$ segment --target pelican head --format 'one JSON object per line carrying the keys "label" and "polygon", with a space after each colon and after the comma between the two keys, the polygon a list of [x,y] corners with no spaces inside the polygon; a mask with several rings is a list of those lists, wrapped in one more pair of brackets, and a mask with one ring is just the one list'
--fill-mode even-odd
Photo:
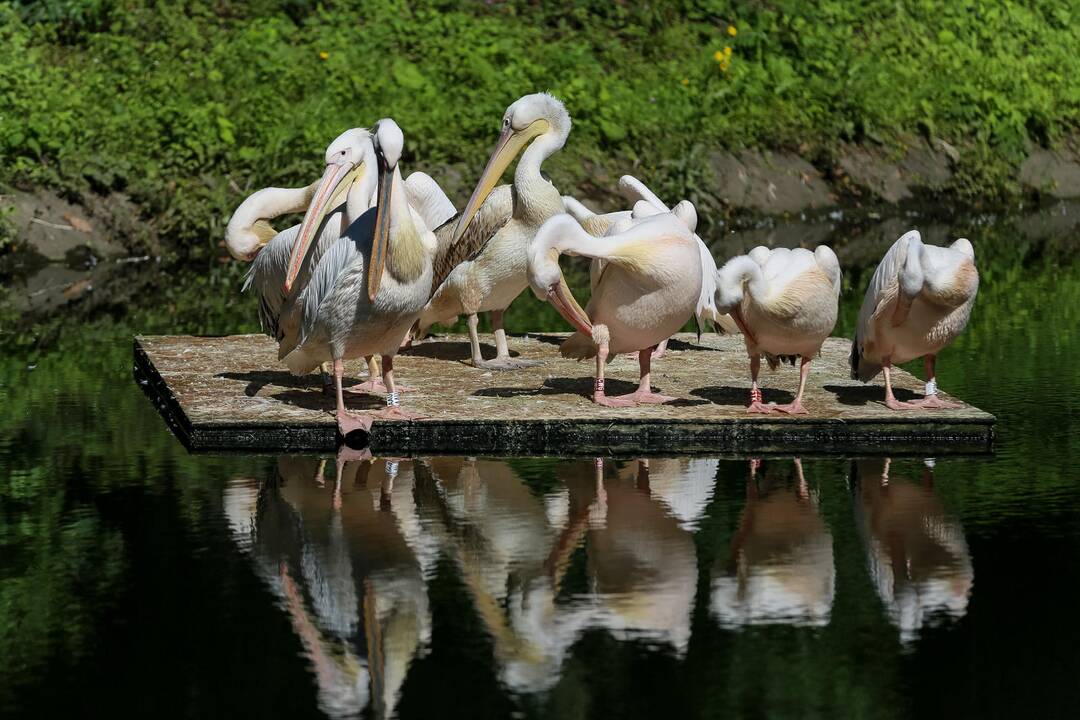
{"label": "pelican head", "polygon": [[559,214],[544,223],[529,244],[527,273],[530,286],[537,298],[551,303],[562,316],[576,329],[591,337],[592,329],[591,320],[575,299],[566,283],[558,262],[565,241],[581,236],[584,232],[571,215]]}
{"label": "pelican head", "polygon": [[501,133],[495,148],[465,209],[461,215],[455,230],[455,241],[461,236],[508,166],[531,141],[540,136],[550,137],[548,152],[553,152],[564,144],[569,133],[571,125],[570,117],[563,103],[548,93],[536,93],[521,97],[509,106],[503,116]]}
{"label": "pelican head", "polygon": [[371,133],[367,129],[355,128],[342,133],[328,146],[325,158],[326,166],[322,177],[315,187],[311,202],[305,215],[291,253],[285,283],[285,292],[289,293],[302,266],[314,238],[325,217],[344,202],[351,187],[363,178],[373,162]]}
{"label": "pelican head", "polygon": [[377,122],[373,130],[373,145],[378,171],[378,185],[374,237],[368,271],[368,299],[373,302],[378,290],[385,265],[389,242],[391,202],[394,176],[404,147],[404,138],[401,129],[393,119],[385,118]]}

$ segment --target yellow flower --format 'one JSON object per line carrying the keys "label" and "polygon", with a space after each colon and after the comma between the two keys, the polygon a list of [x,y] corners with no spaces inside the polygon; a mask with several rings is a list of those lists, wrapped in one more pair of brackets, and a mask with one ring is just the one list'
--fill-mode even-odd
{"label": "yellow flower", "polygon": [[690,81],[689,80],[688,78],[684,78],[681,80],[681,84],[684,86],[688,86]]}
{"label": "yellow flower", "polygon": [[729,25],[727,29],[727,34],[728,32],[729,36],[735,37],[737,34],[737,28],[733,25]]}
{"label": "yellow flower", "polygon": [[717,62],[721,62],[723,61],[725,56],[724,53],[718,50],[714,54],[714,58]]}
{"label": "yellow flower", "polygon": [[725,46],[723,50],[723,53],[724,57],[728,58],[732,55],[733,49],[729,46]]}
{"label": "yellow flower", "polygon": [[324,61],[328,59],[329,57],[329,53],[325,51],[320,51],[319,53],[319,57]]}

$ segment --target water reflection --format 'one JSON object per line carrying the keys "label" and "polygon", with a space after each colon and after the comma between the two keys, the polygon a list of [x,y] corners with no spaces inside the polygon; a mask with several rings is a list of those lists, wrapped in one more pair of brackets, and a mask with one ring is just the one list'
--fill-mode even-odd
{"label": "water reflection", "polygon": [[[433,614],[429,592],[436,582],[462,597],[485,637],[481,652],[501,687],[518,696],[554,689],[580,643],[596,631],[686,663],[698,587],[710,621],[734,629],[752,626],[821,627],[833,621],[838,556],[857,560],[861,538],[876,588],[906,642],[935,617],[963,615],[972,581],[971,563],[960,525],[949,517],[935,494],[929,468],[920,482],[890,480],[888,460],[856,462],[852,496],[859,533],[842,534],[855,552],[836,553],[834,535],[822,512],[823,483],[808,483],[801,460],[751,461],[745,476],[745,503],[728,524],[709,513],[724,513],[725,502],[713,502],[718,474],[742,466],[711,459],[657,459],[630,461],[509,461],[446,457],[397,461],[360,456],[336,461],[282,456],[268,479],[235,478],[224,490],[225,513],[234,539],[283,608],[309,662],[322,711],[333,716],[393,716],[410,669],[431,647]],[[699,583],[698,543],[728,548],[710,561],[708,584]],[[842,466],[826,461],[821,467],[835,469],[836,498],[844,502]]]}
{"label": "water reflection", "polygon": [[966,613],[973,580],[973,570],[969,551],[960,523],[949,515],[935,492],[932,461],[925,462],[920,480],[909,480],[890,476],[891,460],[886,458],[861,460],[854,463],[855,521],[865,548],[870,575],[893,623],[899,627],[901,640],[906,643],[914,640],[924,626],[932,626],[942,619],[958,619]]}
{"label": "water reflection", "polygon": [[800,459],[794,459],[794,475],[780,471],[780,461],[770,461],[759,477],[760,461],[751,460],[749,478],[746,485],[746,504],[731,544],[730,555],[718,559],[713,569],[710,604],[711,613],[719,622],[729,625],[746,625],[776,623],[817,626],[828,624],[835,592],[835,578],[832,535],[819,513],[817,493],[808,488]]}
{"label": "water reflection", "polygon": [[[682,461],[655,462],[651,473],[649,460],[628,464],[606,473],[604,461],[559,463],[557,485],[545,493],[535,493],[503,462],[444,459],[430,462],[434,491],[423,495],[444,523],[446,547],[458,564],[480,618],[494,641],[498,676],[511,690],[524,693],[546,690],[556,683],[566,652],[587,629],[603,629],[620,639],[640,639],[684,654],[688,641],[697,570],[692,535],[681,524],[694,522],[710,492],[690,487],[696,479],[712,487],[713,475],[686,474]],[[582,590],[566,590],[564,585],[574,554],[584,552]],[[650,493],[654,484],[663,491],[656,498]]]}
{"label": "water reflection", "polygon": [[413,500],[413,477],[410,464],[366,459],[338,463],[334,478],[325,478],[325,460],[285,457],[278,460],[275,476],[262,484],[242,479],[232,482],[226,491],[226,511],[238,542],[250,549],[259,573],[282,603],[312,665],[321,710],[332,716],[355,716],[370,705],[377,717],[391,717],[409,664],[429,643],[432,625],[423,571],[434,562],[436,549],[423,531]]}

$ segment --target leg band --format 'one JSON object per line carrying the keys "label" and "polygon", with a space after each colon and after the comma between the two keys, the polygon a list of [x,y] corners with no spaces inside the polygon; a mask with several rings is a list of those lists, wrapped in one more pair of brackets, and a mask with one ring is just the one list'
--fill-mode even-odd
{"label": "leg band", "polygon": [[386,405],[389,407],[396,407],[400,406],[400,395],[398,390],[393,392],[387,393],[386,398]]}
{"label": "leg band", "polygon": [[932,378],[925,383],[924,394],[927,396],[937,395],[937,391],[936,378]]}
{"label": "leg band", "polygon": [[398,473],[399,467],[398,461],[387,461],[385,467],[385,471],[388,477],[392,479],[396,477]]}
{"label": "leg band", "polygon": [[763,403],[763,398],[761,390],[757,387],[752,387],[750,395],[751,397],[751,403]]}
{"label": "leg band", "polygon": [[595,378],[594,385],[594,392],[600,394],[604,394],[604,378]]}

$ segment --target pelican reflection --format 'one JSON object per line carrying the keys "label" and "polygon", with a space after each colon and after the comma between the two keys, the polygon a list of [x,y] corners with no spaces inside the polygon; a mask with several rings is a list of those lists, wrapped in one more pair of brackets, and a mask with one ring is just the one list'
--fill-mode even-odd
{"label": "pelican reflection", "polygon": [[244,480],[234,481],[225,492],[226,513],[238,542],[251,552],[258,572],[282,603],[312,665],[321,709],[332,717],[356,716],[368,708],[378,717],[392,716],[410,662],[425,650],[430,641],[431,619],[423,572],[434,563],[438,551],[427,539],[413,502],[411,463],[365,459],[339,462],[333,480],[325,480],[325,460],[287,457],[279,459],[273,479],[260,483]]}
{"label": "pelican reflection", "polygon": [[[558,485],[542,493],[535,492],[503,462],[443,459],[428,463],[427,491],[418,492],[425,517],[429,506],[440,519],[445,546],[457,562],[476,609],[493,642],[500,680],[517,693],[545,691],[558,681],[564,659],[578,638],[589,629],[602,629],[623,640],[640,640],[684,654],[689,640],[691,614],[697,578],[696,555],[691,533],[682,525],[699,517],[709,493],[686,487],[666,474],[685,472],[683,463],[655,463],[664,469],[659,479],[646,461],[629,464],[606,476],[604,461],[559,463],[556,470]],[[574,556],[583,551],[584,582],[571,591],[565,586]],[[667,496],[651,494],[653,485],[666,490]],[[417,471],[418,485],[424,485],[422,469]],[[714,472],[704,480],[711,488]]]}
{"label": "pelican reflection", "polygon": [[966,613],[973,577],[971,558],[960,523],[949,515],[934,490],[932,461],[926,461],[920,482],[890,477],[890,458],[858,460],[854,463],[855,477],[854,486],[856,523],[866,551],[870,575],[892,621],[900,630],[901,640],[906,643],[915,639],[922,628],[934,625],[939,619],[958,619]]}
{"label": "pelican reflection", "polygon": [[727,557],[720,558],[713,569],[710,604],[711,614],[722,624],[735,626],[778,623],[819,627],[828,623],[835,593],[835,575],[832,534],[819,514],[816,494],[807,485],[800,459],[794,459],[795,481],[774,472],[774,464],[768,464],[763,478],[758,477],[760,461],[751,461],[744,508]]}

